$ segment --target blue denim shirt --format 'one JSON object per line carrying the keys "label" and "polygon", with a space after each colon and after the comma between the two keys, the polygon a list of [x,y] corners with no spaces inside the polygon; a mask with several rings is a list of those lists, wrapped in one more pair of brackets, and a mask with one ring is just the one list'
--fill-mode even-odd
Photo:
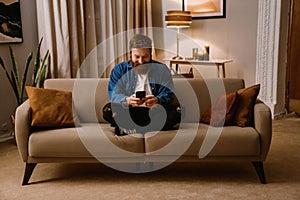
{"label": "blue denim shirt", "polygon": [[[112,70],[110,75],[110,79],[108,85],[108,93],[110,101],[116,103],[120,103],[126,101],[126,97],[131,96],[135,91],[137,80],[137,76],[134,70],[132,70],[132,65],[130,61],[126,61],[116,65]],[[149,83],[151,88],[152,94],[158,98],[158,102],[163,105],[171,103],[174,99],[174,85],[171,74],[169,68],[165,65],[156,61],[151,61],[147,67],[150,67],[148,75]]]}

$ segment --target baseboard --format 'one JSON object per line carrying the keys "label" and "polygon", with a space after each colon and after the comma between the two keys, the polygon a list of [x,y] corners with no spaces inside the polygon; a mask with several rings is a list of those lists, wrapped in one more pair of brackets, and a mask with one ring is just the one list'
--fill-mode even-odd
{"label": "baseboard", "polygon": [[286,114],[286,112],[284,112],[280,113],[274,114],[274,119],[278,119],[283,118]]}
{"label": "baseboard", "polygon": [[14,138],[12,134],[13,133],[5,133],[7,134],[0,135],[0,143],[3,142],[10,140]]}
{"label": "baseboard", "polygon": [[286,118],[295,117],[299,118],[300,116],[298,113],[294,112],[289,113],[285,112],[286,113],[280,113],[276,115],[274,119],[279,119]]}

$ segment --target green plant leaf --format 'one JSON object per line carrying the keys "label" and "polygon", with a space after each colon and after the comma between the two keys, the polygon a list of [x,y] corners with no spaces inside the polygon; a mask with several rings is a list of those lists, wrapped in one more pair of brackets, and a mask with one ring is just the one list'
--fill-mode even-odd
{"label": "green plant leaf", "polygon": [[49,50],[48,50],[45,55],[40,64],[39,69],[37,73],[36,80],[36,87],[43,87],[45,79],[46,79],[47,66],[46,61],[48,61],[49,55],[50,55]]}
{"label": "green plant leaf", "polygon": [[45,62],[48,61],[48,58],[50,54],[49,50],[47,50],[47,51],[42,61],[42,62],[41,66],[45,66]]}
{"label": "green plant leaf", "polygon": [[41,72],[41,76],[39,82],[39,87],[42,88],[44,87],[44,83],[46,78],[47,69],[47,65],[46,64]]}
{"label": "green plant leaf", "polygon": [[38,71],[37,74],[35,82],[35,87],[40,88],[40,81],[42,72],[42,68],[44,68],[40,66]]}
{"label": "green plant leaf", "polygon": [[14,93],[15,94],[18,105],[20,105],[20,97],[19,93],[20,94],[17,86],[18,84],[16,81],[15,77],[14,79],[15,76],[13,71],[11,71],[11,78],[12,82],[11,86],[12,86]]}
{"label": "green plant leaf", "polygon": [[[19,79],[19,74],[17,64],[15,57],[15,55],[11,47],[12,46],[9,46],[9,50],[12,64],[12,73],[13,71],[12,75],[11,79],[12,79],[15,86],[18,91],[17,93],[19,97],[18,100],[20,97],[20,92],[21,94],[20,90],[21,90]],[[18,101],[19,103],[19,100]]]}
{"label": "green plant leaf", "polygon": [[15,55],[11,47],[12,46],[9,46],[9,50],[12,63],[12,68],[14,72],[15,76],[15,78],[17,81],[18,83],[19,79],[19,75],[18,71],[17,64],[15,57]]}
{"label": "green plant leaf", "polygon": [[0,58],[0,63],[3,69],[5,70],[6,76],[11,86],[16,97],[16,99],[19,106],[19,95],[18,90],[15,83],[12,78],[14,76],[12,70],[11,72],[11,76],[10,76],[8,71],[7,70],[3,61],[1,57]]}
{"label": "green plant leaf", "polygon": [[27,58],[25,68],[22,79],[21,86],[21,95],[20,95],[22,99],[23,102],[24,91],[26,82],[27,76],[29,65],[32,59],[33,55],[33,54],[34,53],[30,52]]}
{"label": "green plant leaf", "polygon": [[36,56],[33,69],[33,72],[32,85],[34,88],[36,85],[36,81],[37,75],[40,65],[40,50],[43,39],[43,37],[42,37],[37,48]]}

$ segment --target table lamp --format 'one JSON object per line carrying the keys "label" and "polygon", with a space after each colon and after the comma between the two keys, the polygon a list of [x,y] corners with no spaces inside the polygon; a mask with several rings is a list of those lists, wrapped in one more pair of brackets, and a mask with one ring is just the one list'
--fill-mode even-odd
{"label": "table lamp", "polygon": [[188,28],[192,22],[192,18],[191,13],[190,11],[174,10],[170,10],[172,11],[167,11],[167,13],[165,17],[165,20],[167,28],[176,28],[177,30],[177,55],[171,59],[181,59],[183,58],[179,56],[179,29],[182,28]]}

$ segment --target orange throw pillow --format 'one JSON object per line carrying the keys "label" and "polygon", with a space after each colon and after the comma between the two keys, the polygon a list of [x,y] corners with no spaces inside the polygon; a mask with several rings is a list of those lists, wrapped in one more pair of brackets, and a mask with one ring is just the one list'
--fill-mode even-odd
{"label": "orange throw pillow", "polygon": [[250,87],[238,90],[237,93],[238,95],[237,108],[234,121],[238,126],[243,127],[249,126],[253,126],[254,116],[254,106],[258,95],[260,90],[260,84],[258,84]]}
{"label": "orange throw pillow", "polygon": [[72,92],[52,89],[38,88],[27,86],[26,85],[26,89],[29,99],[30,106],[32,110],[32,119],[31,126],[38,127],[72,127],[76,125],[79,125],[79,121],[77,115],[72,108],[73,104],[72,99]]}
{"label": "orange throw pillow", "polygon": [[[234,116],[236,108],[237,97],[237,93],[233,92],[225,95],[220,96],[212,105],[210,108],[209,108],[202,114],[201,118],[201,122],[212,125],[213,126],[217,126],[230,125],[233,123],[232,120]],[[225,105],[226,111],[224,108]]]}

